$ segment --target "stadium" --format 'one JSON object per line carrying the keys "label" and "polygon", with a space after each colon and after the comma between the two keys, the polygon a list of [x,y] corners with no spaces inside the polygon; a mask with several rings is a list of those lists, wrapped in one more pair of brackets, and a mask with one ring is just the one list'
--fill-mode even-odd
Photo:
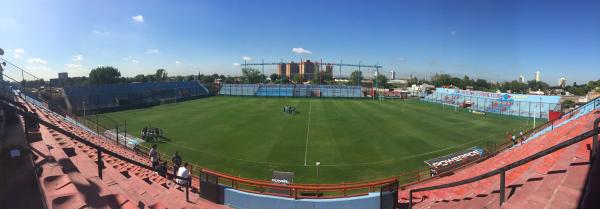
{"label": "stadium", "polygon": [[[110,60],[118,52],[99,47],[90,49],[96,54],[73,56],[65,67],[70,69],[50,78],[46,74],[56,75],[48,63],[59,62],[60,58],[43,60],[20,48],[0,49],[0,208],[30,208],[53,209],[90,208],[164,209],[169,208],[236,209],[391,209],[502,208],[506,209],[557,208],[599,208],[600,176],[598,137],[600,133],[600,80],[569,86],[563,76],[556,87],[541,80],[540,70],[535,73],[535,79],[528,81],[521,75],[518,80],[495,81],[478,78],[496,72],[496,80],[513,71],[497,72],[474,64],[476,72],[463,68],[466,64],[441,64],[437,61],[424,61],[425,65],[441,72],[430,74],[403,59],[386,59],[385,65],[358,61],[373,57],[346,48],[343,61],[316,60],[311,50],[294,47],[291,51],[296,57],[278,61],[275,42],[271,48],[261,50],[269,59],[256,60],[247,56],[242,57],[243,63],[233,62],[233,74],[206,60],[211,70],[176,60],[168,72],[162,67],[163,57],[175,56],[150,47],[142,55],[127,56],[118,61]],[[114,46],[115,37],[127,37],[120,51],[141,43],[152,43],[134,30],[110,31],[103,26],[82,37],[80,45],[85,46],[91,42]],[[161,35],[158,41],[168,36],[149,23],[152,19],[136,14],[127,22],[139,30]],[[218,25],[206,43],[213,41],[224,46],[232,40],[218,38],[229,37]],[[188,37],[181,28],[172,26],[186,44],[195,43],[196,37]],[[451,28],[444,40],[452,39],[466,31]],[[213,48],[209,57],[217,60],[224,52]],[[424,71],[397,76],[396,72],[413,69]],[[180,8],[182,17],[188,14],[199,15]],[[0,40],[16,40],[0,33]],[[446,73],[453,65],[459,74]],[[460,55],[443,55],[460,61]],[[588,71],[585,80],[596,74]],[[10,22],[0,20],[0,28]],[[142,56],[149,65],[141,65]],[[93,65],[90,71],[82,68]],[[179,46],[183,52],[190,49]]]}

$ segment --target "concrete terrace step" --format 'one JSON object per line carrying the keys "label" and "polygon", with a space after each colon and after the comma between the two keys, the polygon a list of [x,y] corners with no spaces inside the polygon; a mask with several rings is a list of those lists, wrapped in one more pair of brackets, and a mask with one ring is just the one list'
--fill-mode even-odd
{"label": "concrete terrace step", "polygon": [[[576,208],[576,204],[581,195],[586,175],[590,169],[587,163],[589,156],[588,144],[592,141],[588,139],[579,143],[513,169],[506,172],[506,193],[507,201],[502,208]],[[526,143],[512,148],[490,159],[457,172],[453,175],[436,179],[432,181],[412,186],[409,188],[417,188],[448,183],[472,177],[492,170],[519,160],[571,138],[591,129],[592,121],[599,116],[592,114],[588,114]],[[418,193],[413,194],[416,202],[413,208],[499,208],[499,176],[495,176],[480,181],[455,187]],[[407,202],[407,190],[399,193],[401,202]]]}
{"label": "concrete terrace step", "polygon": [[[40,144],[33,146],[46,151],[35,155],[41,156],[54,154],[59,159],[69,160],[76,171],[68,174],[62,174],[61,169],[51,169],[49,173],[57,175],[48,179],[49,188],[65,188],[71,191],[56,194],[63,194],[52,199],[51,203],[60,208],[86,207],[99,208],[151,208],[163,208],[167,205],[171,208],[207,208],[214,209],[227,207],[216,204],[198,197],[197,189],[190,189],[190,202],[185,201],[184,189],[175,185],[169,180],[150,171],[128,163],[108,155],[104,154],[103,159],[105,167],[103,171],[103,179],[99,179],[96,162],[97,158],[95,149],[81,143],[52,130],[46,128],[42,126],[40,130],[42,130],[44,141],[47,145]],[[46,114],[42,111],[37,111],[38,115],[43,119],[56,125],[96,144],[130,158],[149,164],[149,160],[119,145],[112,141],[101,138],[78,127],[62,121],[60,117],[53,114]]]}

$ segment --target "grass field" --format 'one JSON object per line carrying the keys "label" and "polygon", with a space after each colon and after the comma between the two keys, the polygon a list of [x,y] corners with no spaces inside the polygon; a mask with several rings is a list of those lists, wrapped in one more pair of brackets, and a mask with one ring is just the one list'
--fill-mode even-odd
{"label": "grass field", "polygon": [[[414,100],[387,100],[383,101],[338,99],[227,97],[212,97],[198,100],[105,114],[122,122],[127,121],[129,132],[139,136],[141,128],[147,125],[157,126],[165,130],[165,139],[158,143],[160,151],[168,153],[179,151],[185,160],[218,171],[249,178],[270,179],[272,170],[295,172],[295,181],[304,183],[343,182],[366,180],[388,177],[423,166],[425,160],[477,145],[485,145],[486,141],[506,141],[506,131],[524,129],[528,119],[488,114],[484,117],[464,111],[456,111],[451,107]],[[294,105],[299,113],[294,116],[283,113],[284,105]],[[315,162],[321,162],[317,178]]]}

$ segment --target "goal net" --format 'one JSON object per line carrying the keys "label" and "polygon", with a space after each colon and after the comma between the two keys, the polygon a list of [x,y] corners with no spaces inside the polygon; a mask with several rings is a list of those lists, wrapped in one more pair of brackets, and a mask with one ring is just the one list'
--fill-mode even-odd
{"label": "goal net", "polygon": [[160,99],[160,103],[161,105],[175,103],[177,102],[177,98],[166,98],[164,99]]}

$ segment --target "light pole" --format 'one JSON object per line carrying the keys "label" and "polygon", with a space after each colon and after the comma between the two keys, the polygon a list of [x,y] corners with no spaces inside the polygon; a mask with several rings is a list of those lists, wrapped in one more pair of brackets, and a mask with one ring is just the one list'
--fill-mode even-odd
{"label": "light pole", "polygon": [[316,162],[316,167],[317,175],[317,179],[319,176],[319,168],[320,162]]}

